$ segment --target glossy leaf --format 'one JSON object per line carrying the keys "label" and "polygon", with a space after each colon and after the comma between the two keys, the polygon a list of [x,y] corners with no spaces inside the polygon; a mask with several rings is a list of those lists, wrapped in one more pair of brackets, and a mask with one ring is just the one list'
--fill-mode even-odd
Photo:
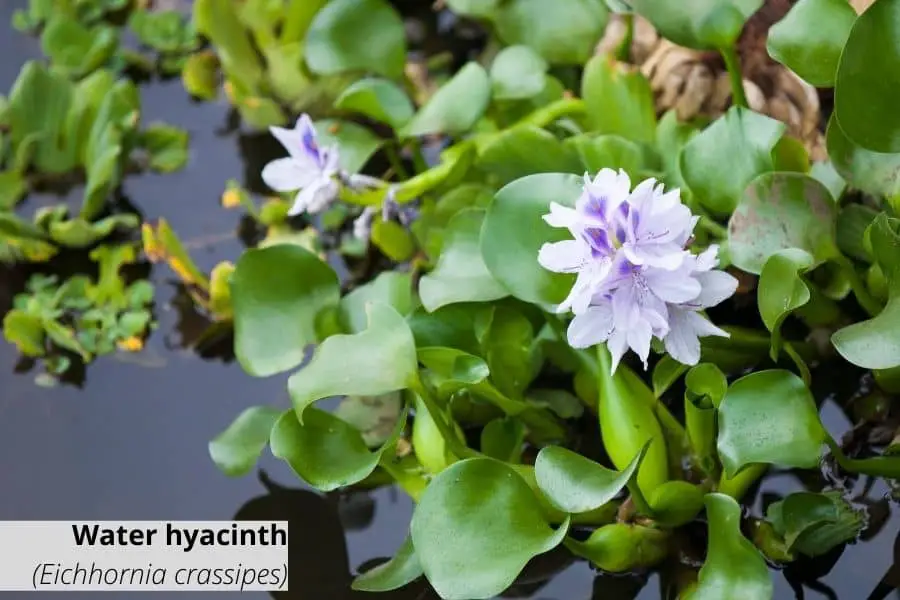
{"label": "glossy leaf", "polygon": [[526,431],[522,422],[516,418],[508,417],[501,417],[488,422],[483,429],[480,438],[480,451],[488,457],[509,463],[519,463],[521,458]]}
{"label": "glossy leaf", "polygon": [[193,6],[193,20],[198,32],[210,40],[216,49],[216,53],[226,73],[235,77],[245,86],[254,88],[264,74],[262,62],[253,45],[249,33],[242,23],[238,14],[238,6],[229,2],[224,3],[219,0],[197,0]]}
{"label": "glossy leaf", "polygon": [[268,406],[254,406],[244,410],[228,427],[209,442],[209,453],[213,461],[221,471],[230,476],[240,476],[250,472],[267,444],[273,427],[284,411]]}
{"label": "glossy leaf", "polygon": [[766,327],[773,335],[773,357],[777,358],[780,346],[780,328],[783,321],[790,313],[807,304],[811,298],[810,290],[800,274],[813,265],[814,259],[808,252],[795,248],[777,251],[767,259],[762,269],[757,290],[757,298],[760,315]]}
{"label": "glossy leaf", "polygon": [[540,93],[546,85],[545,74],[548,68],[547,62],[538,54],[528,46],[520,45],[513,45],[505,48],[499,52],[492,62],[489,74],[491,79],[493,98],[497,100],[509,100],[529,98]]}
{"label": "glossy leaf", "polygon": [[389,438],[404,407],[400,392],[392,392],[387,394],[372,396],[348,396],[341,400],[340,404],[334,409],[333,415],[355,427],[361,434],[364,441],[368,447],[378,447],[385,443]]}
{"label": "glossy leaf", "polygon": [[642,143],[653,143],[656,135],[656,120],[653,94],[648,81],[641,72],[632,67],[616,61],[609,55],[596,55],[586,64],[581,86],[581,92],[585,102],[588,120],[593,130],[603,134],[615,134],[632,141]]}
{"label": "glossy leaf", "polygon": [[535,354],[535,337],[532,323],[523,313],[509,306],[495,304],[490,313],[490,321],[481,337],[482,355],[485,359],[492,374],[492,379],[499,390],[505,395],[516,398],[520,398],[534,378],[540,368],[539,356]]}
{"label": "glossy leaf", "polygon": [[542,220],[542,216],[548,213],[550,200],[572,207],[582,191],[582,180],[578,176],[554,173],[530,175],[517,180],[501,188],[488,208],[481,234],[481,251],[485,264],[496,280],[506,287],[512,295],[524,301],[548,306],[562,302],[574,282],[571,275],[557,274],[542,268],[537,261],[539,249],[545,243],[567,239],[570,235],[564,230],[552,228]]}
{"label": "glossy leaf", "polygon": [[749,17],[761,7],[764,0],[694,0],[688,5],[675,4],[664,0],[628,0],[634,10],[652,23],[662,36],[682,46],[698,49],[717,49],[729,47],[736,41]]}
{"label": "glossy leaf", "polygon": [[422,576],[423,572],[413,546],[411,537],[407,536],[403,543],[391,560],[375,567],[357,576],[350,585],[353,590],[368,592],[382,592],[394,590],[404,586]]}
{"label": "glossy leaf", "polygon": [[649,445],[647,443],[621,472],[609,469],[581,455],[561,447],[553,446],[546,447],[541,450],[535,462],[535,470],[538,486],[555,507],[567,513],[584,513],[598,508],[610,501],[623,489],[634,474],[643,459]]}
{"label": "glossy leaf", "polygon": [[837,172],[852,186],[874,196],[894,197],[900,194],[900,153],[883,153],[871,151],[856,144],[845,134],[837,120],[833,116],[828,123],[826,134],[826,142],[829,156]]}
{"label": "glossy leaf", "polygon": [[32,357],[42,356],[45,352],[45,335],[43,323],[39,316],[17,309],[13,309],[6,313],[3,319],[3,334],[5,339],[16,346],[19,351],[25,356]]}
{"label": "glossy leaf", "polygon": [[389,305],[400,314],[404,316],[411,314],[416,307],[416,301],[413,295],[411,274],[392,271],[386,271],[379,274],[374,280],[357,288],[340,298],[339,319],[349,333],[357,333],[366,329],[367,324],[366,305],[372,302]]}
{"label": "glossy leaf", "polygon": [[604,167],[616,170],[622,169],[635,181],[640,180],[644,163],[644,153],[640,145],[617,135],[580,135],[569,138],[564,142],[564,146],[572,146],[580,157],[582,170],[594,174]]}
{"label": "glossy leaf", "polygon": [[337,145],[340,156],[340,166],[351,173],[357,173],[363,168],[370,158],[381,146],[383,141],[367,128],[352,122],[333,119],[325,119],[314,122],[320,144],[324,147]]}
{"label": "glossy leaf", "polygon": [[767,48],[770,56],[792,70],[811,85],[818,87],[832,87],[835,81],[840,56],[857,16],[853,7],[845,0],[799,0],[781,21],[771,27],[767,40]]}
{"label": "glossy leaf", "polygon": [[288,386],[294,407],[301,422],[305,411],[309,405],[322,398],[339,395],[378,395],[410,387],[417,375],[417,364],[413,337],[404,319],[390,306],[372,303],[368,307],[369,326],[365,331],[355,334],[332,335],[319,345],[309,363],[302,369],[290,377]]}
{"label": "glossy leaf", "polygon": [[784,539],[787,548],[813,557],[828,553],[835,547],[856,538],[865,525],[866,520],[863,511],[854,508],[844,499],[839,491],[821,493],[803,492],[794,493],[768,507],[767,519],[772,522],[774,528]]}
{"label": "glossy leaf", "polygon": [[818,465],[826,433],[822,426],[812,394],[800,378],[786,370],[768,370],[752,373],[737,380],[729,388],[719,408],[719,434],[717,448],[727,477],[732,477],[745,467],[754,463],[764,463],[801,468],[812,468]]}
{"label": "glossy leaf", "polygon": [[485,111],[490,100],[491,90],[490,78],[484,68],[474,62],[469,62],[456,73],[451,80],[442,86],[414,116],[401,132],[404,137],[421,136],[436,133],[456,134],[465,132],[472,128]]}
{"label": "glossy leaf", "polygon": [[868,230],[874,256],[887,281],[889,298],[886,307],[874,318],[851,325],[833,333],[832,342],[839,353],[847,360],[861,367],[875,369],[887,369],[900,366],[900,341],[895,334],[897,328],[900,323],[900,262],[897,258],[897,247],[900,242],[898,231],[898,221],[881,214],[874,221]]}
{"label": "glossy leaf", "polygon": [[151,168],[160,172],[167,173],[181,169],[188,162],[188,145],[189,139],[188,132],[179,128],[163,124],[154,124],[147,127],[141,134],[143,146],[149,154],[149,163]]}
{"label": "glossy leaf", "polygon": [[0,210],[9,210],[15,207],[18,202],[27,191],[27,183],[23,175],[15,171],[0,171]]}
{"label": "glossy leaf", "polygon": [[871,151],[889,153],[900,153],[900,115],[897,111],[894,100],[900,90],[900,86],[894,78],[883,76],[900,68],[900,32],[893,26],[900,18],[900,0],[879,0],[868,8],[855,22],[841,54],[836,81],[834,113],[841,128],[854,143]]}
{"label": "glossy leaf", "polygon": [[854,203],[849,203],[840,210],[837,218],[836,241],[841,252],[848,256],[866,263],[870,263],[874,260],[867,246],[866,231],[880,212],[866,205]]}
{"label": "glossy leaf", "polygon": [[485,214],[483,210],[471,208],[461,211],[451,219],[448,225],[442,251],[434,270],[420,279],[419,291],[423,306],[430,312],[449,304],[464,302],[482,302],[494,300],[504,297],[508,292],[492,275],[483,262],[479,245],[479,237]]}
{"label": "glossy leaf", "polygon": [[685,481],[674,480],[665,483],[653,490],[646,499],[652,510],[653,520],[667,527],[678,527],[694,520],[703,507],[704,503],[704,494],[700,487]]}
{"label": "glossy leaf", "polygon": [[407,229],[397,222],[392,220],[385,221],[377,216],[375,221],[372,225],[370,240],[386,257],[395,262],[404,262],[410,259],[415,251],[415,243],[413,237]]}
{"label": "glossy leaf", "polygon": [[500,3],[495,18],[495,24],[499,37],[508,44],[526,44],[552,64],[562,64],[581,65],[590,57],[605,28],[608,18],[608,10],[603,0],[556,0],[551,11],[542,0],[514,0]]}
{"label": "glossy leaf", "polygon": [[414,108],[412,103],[402,88],[388,80],[376,78],[365,78],[355,82],[345,89],[335,101],[335,108],[355,112],[389,125],[395,129],[401,128],[413,116]]}
{"label": "glossy leaf", "polygon": [[686,600],[720,600],[724,598],[741,598],[745,600],[771,600],[773,596],[773,584],[763,556],[742,534],[740,526],[741,510],[737,502],[724,494],[707,494],[705,501],[709,525],[709,541],[706,560],[699,573],[697,587],[686,595]]}
{"label": "glossy leaf", "polygon": [[333,0],[317,12],[306,34],[305,58],[311,70],[316,73],[329,75],[350,71],[367,71],[380,74],[390,78],[396,78],[402,75],[406,54],[406,41],[404,28],[400,16],[386,0]]}
{"label": "glossy leaf", "polygon": [[827,189],[815,179],[799,173],[778,173],[762,174],[750,184],[729,221],[728,230],[729,253],[733,264],[745,271],[756,274],[760,274],[767,259],[776,252],[792,248],[803,250],[812,256],[814,266],[837,255],[835,235],[836,206]]}
{"label": "glossy leaf", "polygon": [[182,70],[181,76],[183,85],[186,91],[193,96],[205,100],[214,100],[218,93],[218,59],[215,53],[210,51],[200,51],[189,56]]}
{"label": "glossy leaf", "polygon": [[531,125],[519,125],[505,130],[496,135],[480,152],[476,165],[501,187],[519,178],[538,173],[567,173],[580,174],[584,171],[573,151],[549,132]]}
{"label": "glossy leaf", "polygon": [[455,463],[434,478],[425,490],[413,514],[410,530],[414,548],[428,580],[440,596],[447,600],[468,600],[493,597],[508,588],[531,558],[554,548],[561,542],[568,529],[568,521],[554,531],[546,522],[540,506],[533,492],[524,479],[508,466],[492,459],[472,458]]}
{"label": "glossy leaf", "polygon": [[613,573],[623,573],[629,571],[649,568],[661,562],[667,556],[670,532],[666,530],[623,523],[615,523],[605,525],[597,529],[583,543],[568,537],[565,541],[566,547],[576,554],[585,558],[601,569]]}
{"label": "glossy leaf", "polygon": [[393,445],[401,432],[406,418],[401,416],[391,436],[383,447],[373,452],[368,449],[359,431],[339,418],[325,411],[311,407],[304,411],[302,424],[294,410],[288,410],[281,415],[271,432],[270,445],[273,455],[287,462],[298,476],[320,491],[327,492],[362,481],[374,471],[385,449]]}
{"label": "glossy leaf", "polygon": [[296,245],[280,244],[268,248],[247,250],[239,259],[232,277],[232,296],[235,315],[235,355],[246,372],[255,376],[269,376],[295,367],[303,360],[306,346],[316,341],[315,323],[320,310],[337,305],[339,298],[338,278],[332,269],[315,255]]}
{"label": "glossy leaf", "polygon": [[666,353],[654,367],[651,378],[654,397],[660,398],[679,378],[686,373],[689,367],[675,360]]}
{"label": "glossy leaf", "polygon": [[[734,107],[685,144],[680,160],[681,174],[700,204],[717,215],[729,215],[739,203],[746,188],[755,177],[773,169],[772,152],[785,130],[783,123],[741,107]],[[732,157],[726,170],[722,168],[722,156]]]}

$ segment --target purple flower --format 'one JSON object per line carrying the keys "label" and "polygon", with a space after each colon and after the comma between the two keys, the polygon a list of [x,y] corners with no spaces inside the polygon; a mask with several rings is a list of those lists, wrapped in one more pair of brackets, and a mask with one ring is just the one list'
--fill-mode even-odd
{"label": "purple flower", "polygon": [[586,174],[584,190],[574,209],[551,203],[549,213],[543,217],[551,226],[568,228],[574,239],[544,244],[537,259],[547,270],[576,274],[576,280],[568,296],[557,308],[558,312],[572,311],[575,315],[566,333],[571,346],[582,348],[605,342],[612,356],[613,373],[628,348],[636,352],[646,367],[653,337],[661,340],[672,357],[687,365],[699,362],[700,347],[698,337],[708,335],[728,335],[700,315],[698,311],[719,303],[734,293],[738,282],[729,274],[712,269],[717,265],[717,247],[713,246],[697,257],[685,249],[698,219],[682,204],[678,189],[665,193],[653,178],[646,180],[630,191],[630,181],[625,173],[603,168],[592,182]]}
{"label": "purple flower", "polygon": [[340,188],[335,176],[339,174],[339,157],[337,147],[321,148],[317,140],[316,131],[308,115],[302,114],[292,130],[276,126],[270,127],[271,134],[290,152],[288,157],[274,160],[263,167],[262,176],[265,183],[275,191],[282,192],[300,190],[288,214],[292,216],[303,212],[316,213],[322,211],[337,198]]}

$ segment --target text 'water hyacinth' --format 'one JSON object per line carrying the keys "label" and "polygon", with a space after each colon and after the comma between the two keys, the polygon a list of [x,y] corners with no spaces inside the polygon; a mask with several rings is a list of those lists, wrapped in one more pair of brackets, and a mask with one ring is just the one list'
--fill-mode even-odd
{"label": "text 'water hyacinth'", "polygon": [[655,179],[647,179],[631,190],[630,178],[624,172],[602,169],[592,181],[586,173],[584,189],[574,209],[552,202],[544,220],[553,227],[567,227],[574,239],[544,244],[537,258],[543,267],[554,272],[578,274],[568,297],[558,307],[558,312],[572,311],[575,315],[568,328],[568,341],[573,347],[584,348],[605,342],[611,354],[613,373],[628,347],[638,354],[646,369],[652,338],[662,340],[669,355],[683,364],[695,365],[700,359],[700,337],[712,335],[728,337],[727,333],[707,320],[699,311],[717,304],[734,294],[738,280],[723,271],[716,270],[718,246],[712,245],[698,256],[685,249],[698,220],[681,201],[678,188],[665,193]]}

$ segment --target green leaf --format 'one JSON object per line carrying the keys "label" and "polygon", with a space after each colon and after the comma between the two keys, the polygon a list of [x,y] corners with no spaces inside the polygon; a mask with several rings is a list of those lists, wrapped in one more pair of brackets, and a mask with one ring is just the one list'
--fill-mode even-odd
{"label": "green leaf", "polygon": [[355,112],[366,116],[374,120],[385,123],[398,130],[410,120],[414,113],[414,106],[404,90],[389,80],[374,78],[363,78],[348,86],[335,101],[335,108]]}
{"label": "green leaf", "polygon": [[783,19],[770,28],[766,46],[771,57],[788,67],[814,87],[833,87],[836,77],[840,56],[857,16],[856,12],[847,0],[801,0],[794,5]]}
{"label": "green leaf", "polygon": [[469,600],[475,598],[491,598],[509,587],[529,560],[558,546],[568,530],[568,520],[555,531],[547,523],[537,499],[525,480],[507,465],[489,458],[473,458],[458,462],[437,475],[425,490],[414,512],[410,527],[411,538],[425,575],[440,597],[446,600]]}
{"label": "green leaf", "polygon": [[273,455],[287,462],[298,476],[318,490],[328,492],[357,483],[367,477],[375,470],[384,451],[395,443],[405,424],[405,412],[398,421],[392,434],[384,446],[373,452],[368,449],[359,431],[336,416],[312,406],[304,411],[302,424],[295,410],[288,410],[281,415],[271,432],[270,445]]}
{"label": "green leaf", "polygon": [[457,349],[469,353],[477,353],[481,351],[474,333],[474,323],[481,310],[481,305],[475,304],[459,304],[446,306],[430,314],[421,307],[408,317],[409,326],[413,333],[417,347],[421,348],[432,347],[445,347]]}
{"label": "green leaf", "polygon": [[481,432],[480,441],[480,451],[488,457],[509,463],[520,463],[526,431],[524,424],[518,419],[510,417],[500,417],[487,423]]}
{"label": "green leaf", "polygon": [[723,494],[713,493],[707,495],[705,501],[708,519],[709,541],[706,560],[699,573],[697,587],[686,595],[686,600],[721,600],[725,598],[740,598],[744,600],[771,600],[773,596],[773,584],[763,556],[742,534],[740,529],[741,509],[735,500]]}
{"label": "green leaf", "polygon": [[350,585],[353,590],[368,592],[384,592],[394,590],[402,587],[422,576],[423,571],[414,549],[411,537],[407,536],[401,546],[390,561],[375,567],[357,576]]}
{"label": "green leaf", "polygon": [[626,485],[632,477],[643,459],[649,445],[647,442],[621,472],[608,469],[583,456],[561,447],[551,446],[543,448],[539,453],[535,463],[535,470],[538,486],[554,506],[567,513],[582,513],[597,509],[613,499]]}
{"label": "green leaf", "polygon": [[423,306],[430,312],[449,304],[464,302],[484,302],[498,299],[506,296],[507,292],[503,286],[495,280],[483,262],[479,246],[479,236],[485,213],[483,210],[471,208],[461,211],[449,221],[442,251],[434,270],[420,279],[419,291]]}
{"label": "green leaf", "polygon": [[410,232],[400,224],[394,221],[384,221],[379,218],[372,224],[370,239],[373,245],[377,247],[386,257],[395,262],[403,262],[409,260],[415,252],[415,242]]}
{"label": "green leaf", "polygon": [[28,187],[25,179],[22,174],[15,171],[0,171],[0,210],[10,210],[15,207],[18,202],[27,191]]}
{"label": "green leaf", "polygon": [[813,163],[809,171],[809,175],[821,182],[828,189],[835,201],[839,201],[847,187],[847,182],[841,174],[836,170],[836,166],[832,159]]}
{"label": "green leaf", "polygon": [[238,4],[216,0],[196,0],[193,9],[193,20],[198,32],[208,38],[214,47],[225,72],[229,77],[238,80],[242,86],[254,91],[264,75],[263,65],[260,57],[253,45],[249,33],[245,28],[238,14]]}
{"label": "green leaf", "polygon": [[512,0],[499,3],[495,19],[498,36],[508,45],[521,44],[528,45],[551,64],[582,65],[588,60],[604,31],[608,20],[608,10],[603,0],[556,0],[551,11],[542,0]]}
{"label": "green leaf", "polygon": [[549,132],[531,125],[518,125],[505,130],[495,136],[481,151],[478,157],[477,166],[501,186],[521,177],[536,173],[569,173],[578,174],[584,172],[574,152]]}
{"label": "green leaf", "polygon": [[47,24],[41,36],[42,51],[50,58],[53,67],[75,76],[84,75],[104,65],[114,53],[118,45],[118,34],[115,28],[103,25],[89,28],[65,15],[56,14]]}
{"label": "green leaf", "polygon": [[484,68],[475,62],[469,62],[458,71],[447,83],[443,85],[413,117],[400,132],[403,137],[413,137],[437,133],[456,134],[463,133],[472,128],[485,111],[489,103],[491,92],[490,78]]}
{"label": "green leaf", "polygon": [[417,373],[417,361],[413,336],[404,319],[392,307],[382,304],[373,303],[368,306],[369,327],[365,331],[355,334],[332,335],[318,346],[310,362],[302,369],[289,378],[288,387],[297,416],[302,422],[304,412],[310,404],[322,398],[339,395],[379,395],[407,388],[414,383]]}
{"label": "green leaf", "polygon": [[654,367],[652,374],[652,383],[653,393],[656,398],[660,398],[680,377],[686,373],[689,367],[679,362],[665,354]]}
{"label": "green leaf", "polygon": [[689,369],[685,377],[686,396],[691,403],[697,406],[705,408],[718,408],[727,392],[728,384],[724,374],[717,366],[711,363],[701,363]]}
{"label": "green leaf", "polygon": [[304,359],[305,346],[316,341],[315,325],[316,317],[323,309],[337,305],[340,293],[338,279],[333,270],[315,255],[296,245],[280,244],[266,248],[246,250],[239,259],[232,277],[232,297],[234,309],[235,354],[245,371],[254,376],[269,376],[295,367]]}
{"label": "green leaf", "polygon": [[173,126],[158,123],[148,126],[142,133],[142,146],[150,153],[150,167],[160,172],[165,173],[176,171],[184,167],[188,160],[188,148],[189,136],[187,131]]}
{"label": "green leaf", "polygon": [[654,489],[647,497],[647,501],[652,510],[653,520],[664,526],[673,528],[681,526],[694,520],[703,507],[704,501],[704,495],[700,487],[685,481],[676,480],[665,483]]}
{"label": "green leaf", "polygon": [[352,122],[333,119],[322,119],[314,123],[320,145],[326,147],[334,145],[338,146],[340,167],[351,173],[357,173],[362,169],[371,157],[384,142],[367,128]]}
{"label": "green leaf", "polygon": [[360,432],[365,443],[369,448],[381,446],[389,439],[403,408],[403,403],[400,393],[392,392],[387,394],[372,396],[348,396],[343,399],[333,412],[335,416],[355,427]]}
{"label": "green leaf", "polygon": [[810,290],[800,274],[813,266],[814,258],[807,252],[794,247],[774,253],[767,259],[761,271],[757,293],[759,312],[765,325],[772,334],[772,343],[773,359],[777,360],[780,347],[780,330],[782,322],[790,313],[807,304],[811,298]]}
{"label": "green leaf", "polygon": [[750,374],[739,379],[730,386],[719,408],[719,434],[717,447],[727,477],[731,478],[746,466],[755,463],[765,463],[798,468],[812,468],[818,465],[826,433],[822,426],[812,394],[799,377],[786,370],[768,370]]}
{"label": "green leaf", "polygon": [[616,135],[599,135],[584,134],[571,137],[564,142],[564,146],[573,146],[580,157],[583,169],[593,174],[603,168],[622,169],[635,181],[641,178],[644,160],[644,153],[641,147],[636,143]]}
{"label": "green leaf", "polygon": [[762,6],[764,0],[693,0],[687,5],[673,3],[667,0],[629,0],[635,12],[648,19],[660,35],[680,45],[696,49],[723,49],[732,46],[740,34],[746,21]]}
{"label": "green leaf", "polygon": [[900,153],[900,118],[893,100],[900,91],[900,86],[894,78],[883,76],[900,68],[900,32],[893,26],[900,18],[900,0],[879,0],[856,19],[841,53],[836,82],[834,114],[841,128],[854,143],[871,151],[887,153]]}
{"label": "green leaf", "polygon": [[383,0],[332,0],[317,12],[306,34],[306,61],[312,71],[324,75],[331,75],[348,71],[367,71],[383,75],[390,78],[398,78],[402,75],[406,57],[406,37],[401,17],[389,3]]}
{"label": "green leaf", "polygon": [[400,314],[404,316],[410,315],[416,307],[416,301],[413,295],[412,286],[412,279],[410,274],[393,271],[383,271],[372,281],[355,289],[341,298],[339,309],[339,320],[349,333],[357,333],[365,330],[367,325],[366,306],[370,303],[381,303],[392,307]]}
{"label": "green leaf", "polygon": [[196,52],[188,57],[181,73],[182,82],[185,89],[191,95],[204,100],[214,100],[218,93],[218,85],[219,81],[218,72],[219,61],[215,53],[208,51]]}
{"label": "green leaf", "polygon": [[826,132],[826,142],[829,156],[837,172],[852,186],[874,196],[883,196],[889,198],[900,195],[900,153],[880,153],[863,148],[849,139],[836,119],[833,117],[829,120]]}
{"label": "green leaf", "polygon": [[141,43],[161,52],[167,52],[172,53],[189,51],[197,45],[196,33],[190,23],[184,19],[183,15],[178,10],[135,10],[130,15],[128,25]]}
{"label": "green leaf", "polygon": [[[736,208],[748,184],[757,176],[773,169],[772,152],[785,130],[785,124],[742,107],[733,107],[684,146],[680,159],[681,174],[700,204],[717,215],[727,216]],[[729,168],[722,169],[722,156],[730,156]]]}
{"label": "green leaf", "polygon": [[795,137],[790,135],[784,135],[772,150],[773,170],[780,171],[788,171],[802,173],[808,173],[810,170],[810,162],[809,155],[802,141]]}
{"label": "green leaf", "polygon": [[455,13],[476,18],[493,19],[502,0],[447,0],[446,4]]}
{"label": "green leaf", "polygon": [[3,317],[3,334],[7,341],[15,345],[22,354],[29,357],[39,357],[45,355],[45,340],[44,327],[40,317],[17,309],[12,309]]}
{"label": "green leaf", "polygon": [[528,46],[520,45],[512,45],[501,50],[494,59],[490,68],[490,77],[492,85],[493,98],[497,100],[508,100],[530,98],[542,92],[546,84],[546,73],[548,69],[548,64],[543,58]]}
{"label": "green leaf", "polygon": [[796,248],[807,252],[812,256],[814,266],[834,257],[838,253],[835,236],[836,206],[827,189],[820,182],[804,174],[775,172],[763,174],[751,182],[730,219],[728,227],[728,249],[733,264],[745,271],[756,274],[761,272],[769,256],[781,250]]}
{"label": "green leaf", "polygon": [[668,553],[668,548],[671,532],[661,529],[623,523],[611,523],[603,526],[595,530],[586,541],[580,542],[568,537],[565,541],[566,547],[574,553],[588,560],[601,569],[613,573],[623,573],[634,570],[640,570],[652,567],[662,561]]}
{"label": "green leaf", "polygon": [[897,248],[900,243],[900,236],[897,232],[899,220],[888,218],[883,212],[873,222],[868,231],[874,256],[888,283],[889,300],[884,309],[874,318],[845,327],[832,335],[832,342],[837,350],[845,359],[858,366],[871,369],[887,369],[900,366],[900,342],[895,334],[896,329],[900,323],[900,263],[897,259]]}
{"label": "green leaf", "polygon": [[532,323],[524,314],[512,307],[501,305],[495,305],[491,312],[490,322],[481,338],[482,352],[492,374],[492,379],[502,394],[519,399],[540,370],[540,357],[535,354],[535,336]]}
{"label": "green leaf", "polygon": [[283,411],[269,406],[254,406],[244,410],[228,427],[209,442],[208,449],[212,460],[223,473],[230,476],[241,476],[250,472],[269,440],[270,433]]}
{"label": "green leaf", "polygon": [[574,175],[549,173],[529,175],[504,186],[495,196],[487,211],[481,233],[481,251],[485,264],[496,280],[514,296],[524,301],[547,306],[559,303],[565,298],[574,280],[571,275],[553,273],[541,267],[537,260],[539,249],[545,243],[569,239],[568,232],[548,226],[541,217],[548,213],[551,200],[571,208],[582,192],[582,179]]}
{"label": "green leaf", "polygon": [[855,539],[865,525],[865,516],[863,511],[854,509],[844,499],[839,491],[821,493],[803,492],[794,493],[781,500],[770,505],[767,511],[767,519],[771,521],[777,533],[782,536],[789,550],[796,550],[808,556],[819,556],[830,551],[836,546]]}
{"label": "green leaf", "polygon": [[587,63],[582,81],[582,95],[584,99],[589,123],[592,129],[604,134],[615,134],[632,141],[640,143],[653,143],[656,136],[656,120],[653,93],[647,80],[641,72],[632,67],[616,61],[608,55],[596,55]]}

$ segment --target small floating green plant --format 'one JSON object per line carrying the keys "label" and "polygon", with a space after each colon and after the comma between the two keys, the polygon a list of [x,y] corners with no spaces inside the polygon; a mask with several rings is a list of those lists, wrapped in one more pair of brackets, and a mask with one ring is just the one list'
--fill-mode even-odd
{"label": "small floating green plant", "polygon": [[[230,275],[236,355],[247,374],[263,378],[287,372],[291,407],[255,406],[247,409],[208,446],[214,462],[228,475],[246,475],[266,446],[312,487],[326,492],[394,482],[416,502],[406,540],[390,562],[357,576],[355,590],[392,590],[423,576],[446,599],[492,598],[512,584],[532,558],[561,546],[608,572],[665,568],[678,562],[678,531],[705,511],[710,541],[701,567],[673,580],[669,598],[770,600],[774,591],[767,563],[783,564],[851,543],[866,525],[866,515],[837,489],[790,494],[744,525],[739,503],[770,466],[815,470],[826,459],[840,472],[900,477],[897,456],[850,457],[822,424],[811,385],[818,368],[840,360],[873,372],[879,385],[895,392],[900,363],[900,234],[895,185],[900,122],[888,99],[900,91],[883,73],[900,68],[876,44],[900,41],[890,24],[900,17],[900,0],[879,0],[860,17],[843,1],[802,0],[770,33],[770,55],[816,86],[836,86],[837,104],[828,129],[828,160],[814,161],[781,122],[748,109],[734,45],[745,23],[762,1],[693,3],[688,9],[662,0],[610,2],[615,10],[648,18],[662,35],[686,47],[719,52],[732,75],[732,108],[712,122],[679,122],[674,112],[657,115],[650,86],[644,76],[608,55],[588,56],[611,9],[602,1],[565,0],[551,11],[538,1],[447,2],[452,10],[491,23],[502,49],[466,64],[423,104],[368,62],[353,65],[366,73],[339,95],[334,106],[387,128],[391,134],[362,152],[358,139],[334,137],[331,124],[302,115],[292,127],[270,128],[287,153],[263,168],[263,181],[290,202],[289,216],[325,214],[337,205],[356,217],[352,234],[390,265],[366,282],[345,282],[322,257],[294,243],[246,250]],[[384,179],[358,175],[367,157],[380,148],[397,166]],[[560,65],[585,62],[578,97],[562,90]],[[335,38],[322,65],[365,50],[347,38]],[[437,161],[422,160],[421,141],[436,138],[445,143]],[[336,411],[325,410],[319,400],[344,397]],[[820,17],[840,33],[823,40]],[[569,46],[553,37],[553,31],[573,31]],[[591,436],[600,440],[604,452],[591,451]],[[321,9],[340,14],[337,0]]]}

